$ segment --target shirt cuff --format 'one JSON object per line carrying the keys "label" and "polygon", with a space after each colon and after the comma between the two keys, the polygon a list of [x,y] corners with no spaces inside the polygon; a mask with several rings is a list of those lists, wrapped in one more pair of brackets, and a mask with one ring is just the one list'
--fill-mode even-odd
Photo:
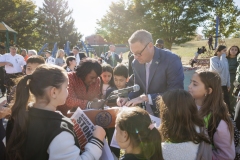
{"label": "shirt cuff", "polygon": [[148,104],[153,105],[151,96],[152,95],[148,94]]}

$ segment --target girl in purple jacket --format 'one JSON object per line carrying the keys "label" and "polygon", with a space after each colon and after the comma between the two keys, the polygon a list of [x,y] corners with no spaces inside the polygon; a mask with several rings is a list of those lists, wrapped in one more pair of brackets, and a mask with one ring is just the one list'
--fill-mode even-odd
{"label": "girl in purple jacket", "polygon": [[202,118],[204,118],[205,124],[208,129],[208,132],[212,145],[213,160],[218,160],[222,159],[227,160],[231,160],[235,158],[235,154],[234,137],[233,127],[228,110],[227,106],[224,102],[222,93],[221,88],[221,79],[218,73],[205,70],[198,70],[193,74],[189,88],[189,93],[192,95],[199,110],[199,113]]}

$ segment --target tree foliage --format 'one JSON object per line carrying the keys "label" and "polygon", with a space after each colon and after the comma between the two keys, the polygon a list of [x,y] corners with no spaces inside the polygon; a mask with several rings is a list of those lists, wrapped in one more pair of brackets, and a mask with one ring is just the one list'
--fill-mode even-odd
{"label": "tree foliage", "polygon": [[70,41],[72,44],[76,44],[76,43],[82,36],[81,34],[77,32],[77,30],[74,25],[75,21],[74,20],[71,16],[72,12],[73,11],[69,9],[68,5],[68,1],[62,0],[44,0],[43,7],[39,9],[39,18],[38,22],[39,26],[38,29],[41,35],[42,41],[46,43],[49,43],[51,47],[56,41],[61,48],[62,48],[66,41]]}
{"label": "tree foliage", "polygon": [[225,37],[229,37],[230,35],[238,30],[237,26],[238,22],[237,20],[240,15],[240,11],[238,7],[235,4],[233,0],[214,0],[213,3],[213,7],[211,8],[209,8],[210,17],[205,23],[203,31],[203,32],[206,38],[207,37],[210,35],[215,35],[216,29],[216,18],[218,15],[219,19],[219,34],[225,36]]}
{"label": "tree foliage", "polygon": [[154,39],[161,38],[165,41],[165,47],[171,49],[172,43],[183,43],[190,40],[195,34],[196,28],[204,21],[208,18],[208,14],[207,10],[211,4],[211,0],[163,0],[159,1],[155,0],[136,0],[125,2],[121,0],[115,3],[112,3],[107,13],[102,19],[97,22],[98,27],[97,30],[98,34],[100,34],[106,39],[111,42],[116,43],[126,43],[131,34],[138,29],[145,29],[152,33]]}
{"label": "tree foliage", "polygon": [[[0,21],[4,21],[7,25],[13,29],[18,32],[17,37],[17,44],[22,48],[32,49],[33,48],[37,48],[38,46],[37,44],[38,34],[35,28],[36,28],[37,24],[37,15],[35,11],[36,7],[36,5],[30,0],[2,0],[1,4],[5,4],[4,5],[0,5]],[[6,41],[6,39],[5,34],[1,34],[1,41]],[[10,34],[10,39],[13,40],[13,34]]]}

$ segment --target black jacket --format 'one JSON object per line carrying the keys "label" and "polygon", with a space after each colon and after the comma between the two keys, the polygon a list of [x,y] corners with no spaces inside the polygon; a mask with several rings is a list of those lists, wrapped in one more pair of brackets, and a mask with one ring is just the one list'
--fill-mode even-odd
{"label": "black jacket", "polygon": [[[50,155],[46,152],[52,140],[59,134],[63,131],[66,131],[70,133],[74,136],[75,140],[75,145],[79,147],[79,145],[74,132],[73,129],[73,124],[70,119],[56,112],[38,109],[34,108],[30,108],[28,114],[28,120],[27,135],[24,148],[26,149],[23,151],[25,160],[48,160],[49,156]],[[12,131],[13,125],[14,124],[13,120],[10,120],[7,125],[6,140],[8,141],[10,135]]]}

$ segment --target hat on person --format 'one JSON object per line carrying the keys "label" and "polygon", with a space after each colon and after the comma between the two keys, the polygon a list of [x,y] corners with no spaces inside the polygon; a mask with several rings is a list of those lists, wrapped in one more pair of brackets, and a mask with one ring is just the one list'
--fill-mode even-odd
{"label": "hat on person", "polygon": [[161,39],[157,39],[156,42],[156,44],[164,44],[164,41]]}

